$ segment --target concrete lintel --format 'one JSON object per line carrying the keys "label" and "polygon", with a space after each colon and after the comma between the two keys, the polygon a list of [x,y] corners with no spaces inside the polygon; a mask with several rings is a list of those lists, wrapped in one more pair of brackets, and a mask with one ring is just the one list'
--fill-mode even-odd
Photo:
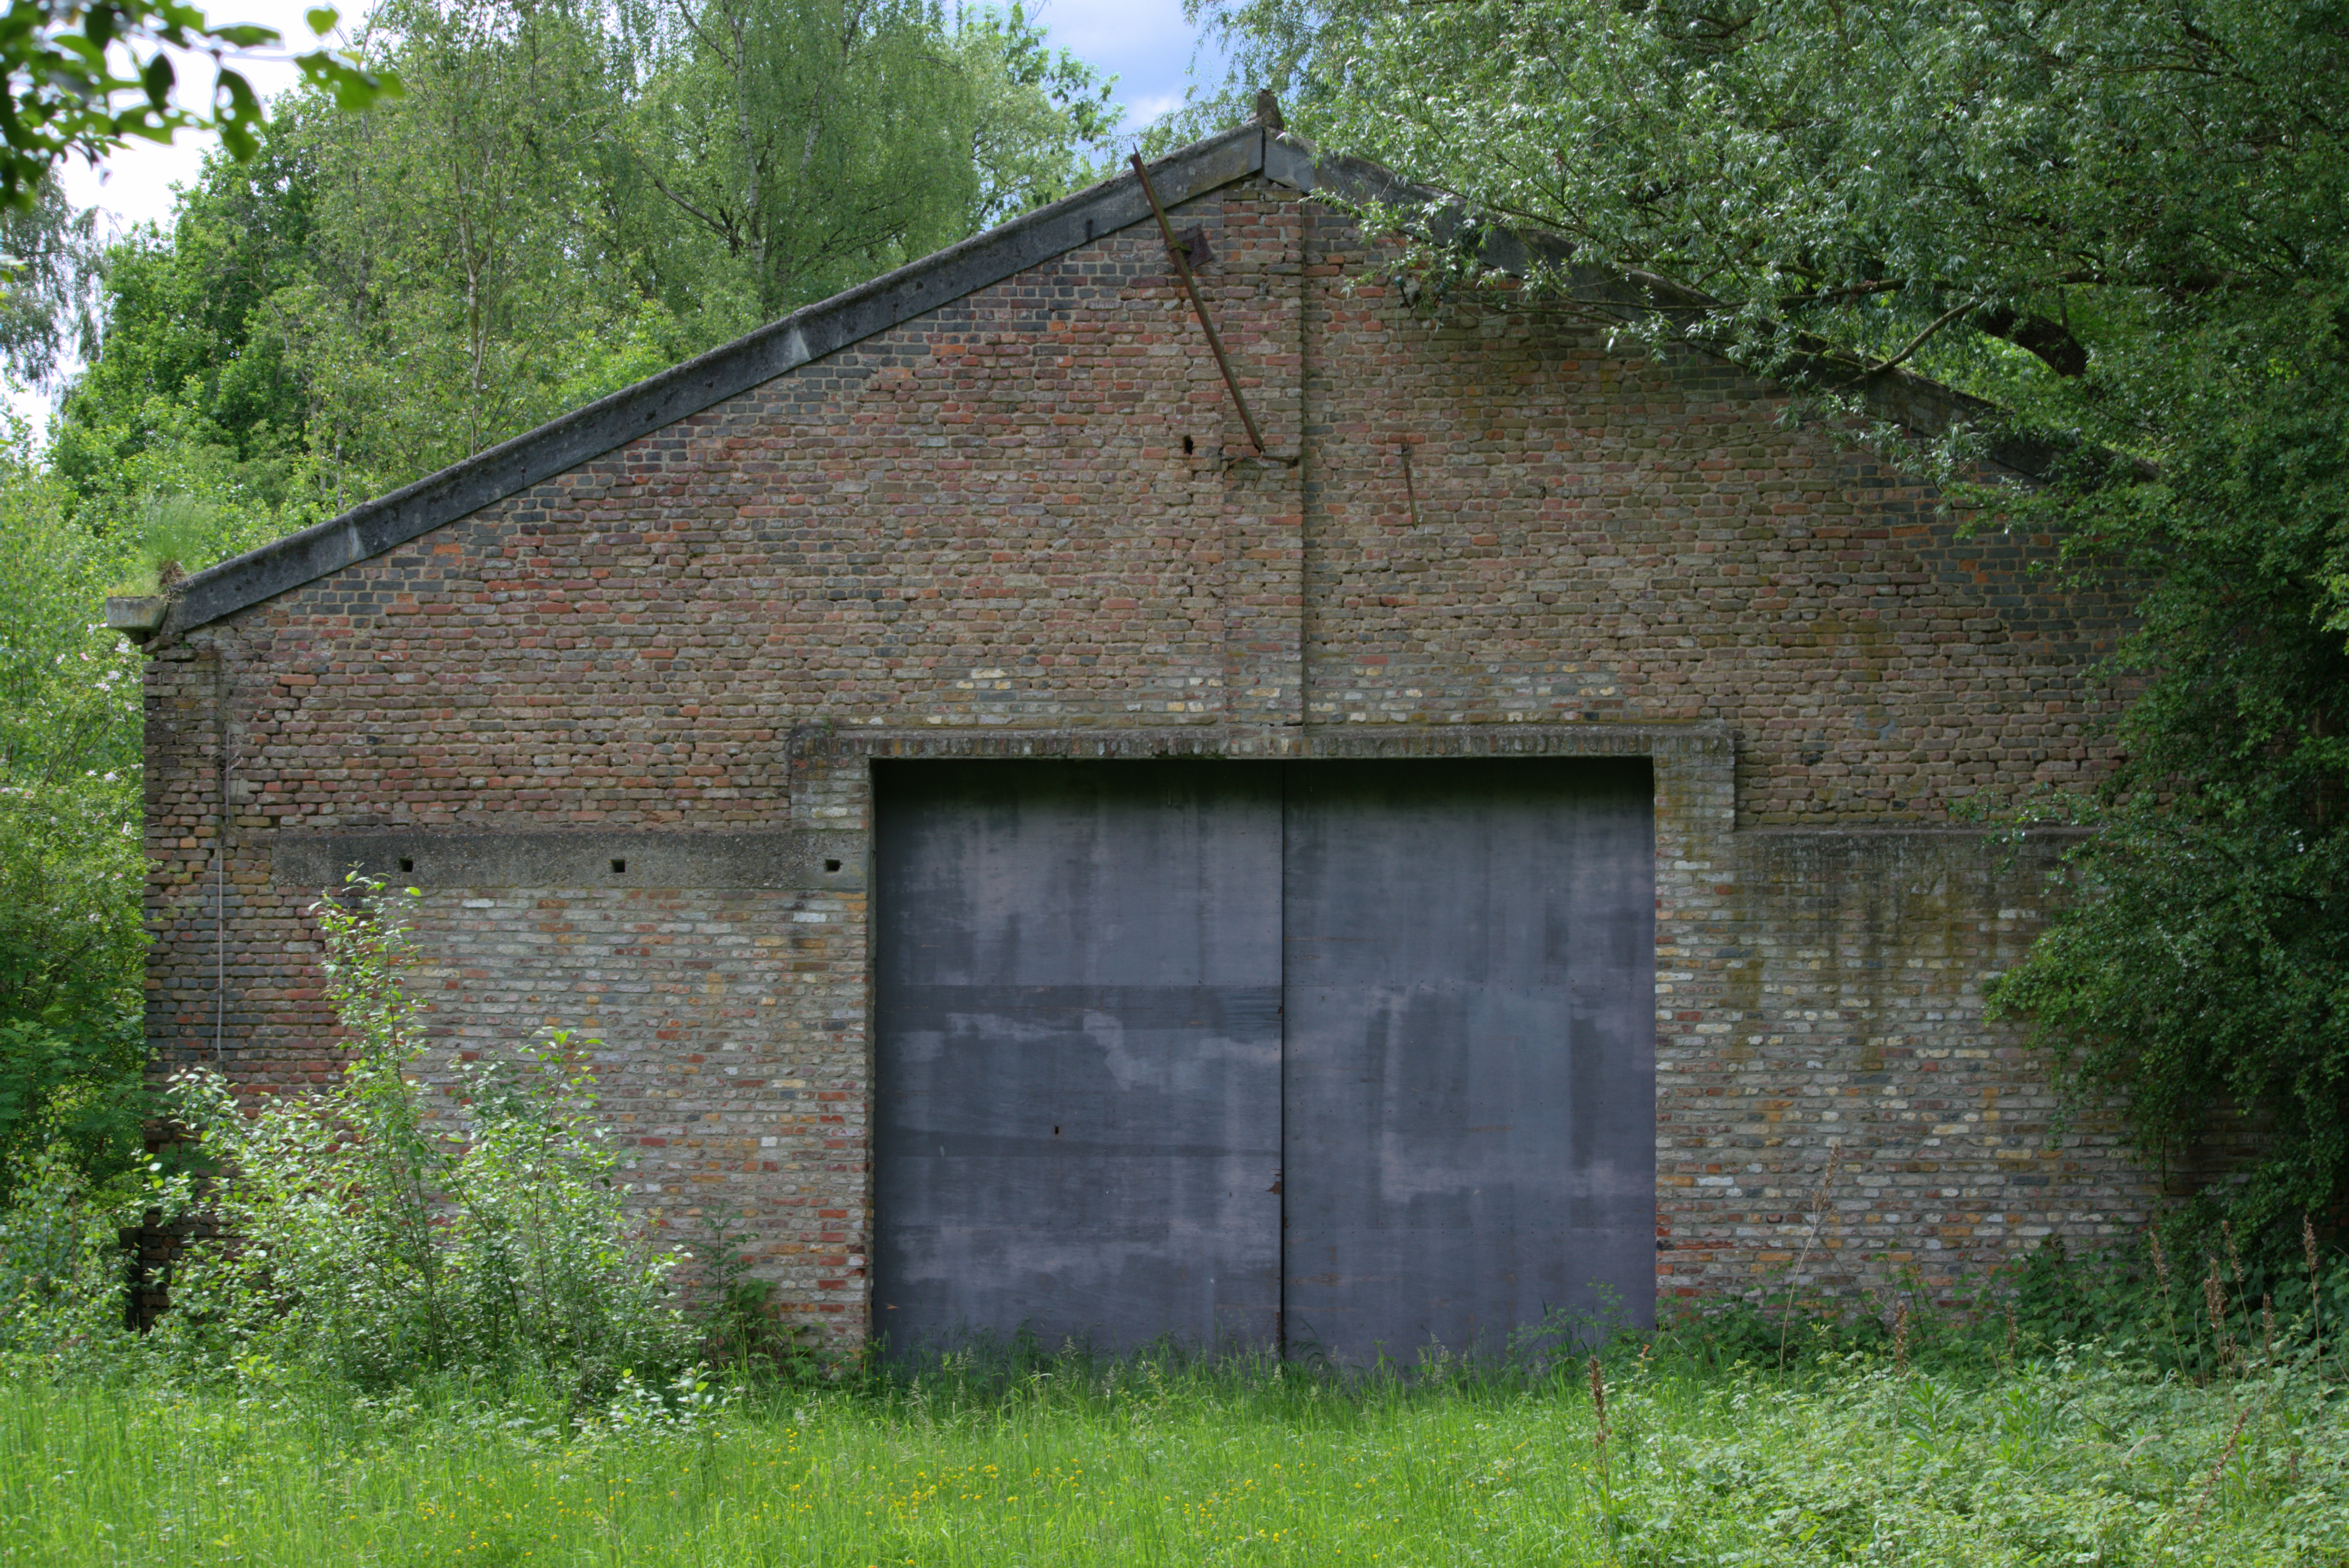
{"label": "concrete lintel", "polygon": [[1166,758],[1285,760],[1527,756],[1643,756],[1701,758],[1724,769],[1733,766],[1733,733],[1727,724],[1708,721],[1684,724],[1624,724],[1264,727],[1185,726],[1151,728],[968,728],[890,727],[820,728],[801,732],[794,749],[802,758],[1146,759]]}
{"label": "concrete lintel", "polygon": [[1961,824],[1895,824],[1810,826],[1764,825],[1741,829],[1741,838],[1758,840],[1782,840],[1796,843],[1808,840],[1846,840],[1868,837],[1914,839],[1930,838],[2075,843],[2095,835],[2094,828],[2064,825],[2044,825],[2023,829]]}
{"label": "concrete lintel", "polygon": [[855,893],[864,891],[868,839],[861,832],[824,830],[749,832],[677,830],[491,831],[440,829],[373,829],[315,834],[280,834],[273,841],[272,879],[278,886],[316,890],[337,888],[352,868],[393,884],[425,890],[481,888],[610,889],[734,889]]}

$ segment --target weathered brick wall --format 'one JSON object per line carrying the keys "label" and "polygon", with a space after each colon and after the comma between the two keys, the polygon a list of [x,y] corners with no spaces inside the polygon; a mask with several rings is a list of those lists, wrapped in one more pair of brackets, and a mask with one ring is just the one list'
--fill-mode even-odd
{"label": "weathered brick wall", "polygon": [[1660,964],[1659,1079],[1660,1288],[1683,1297],[1763,1271],[1796,1270],[1808,1284],[1844,1292],[1918,1279],[1940,1288],[2056,1234],[2094,1244],[2145,1215],[2153,1191],[2122,1153],[2109,1120],[2068,1119],[2013,1028],[1982,1022],[1982,984],[2022,956],[2038,926],[2044,881],[2069,836],[2005,844],[1970,831],[1746,830],[1714,846],[1732,876],[1691,889],[1672,965]]}
{"label": "weathered brick wall", "polygon": [[1801,1246],[1804,1203],[1834,1147],[1840,1223],[1805,1271],[1866,1284],[1910,1256],[1940,1277],[2045,1229],[2096,1230],[2143,1206],[2142,1182],[2095,1133],[2048,1146],[2049,1099],[2009,1031],[1981,1024],[1981,978],[2019,954],[2034,925],[2035,870],[1947,825],[1951,802],[2095,769],[2086,663],[2111,640],[2116,604],[2054,595],[2025,574],[2025,544],[1961,538],[1926,494],[1820,430],[1782,428],[1783,396],[1715,365],[1612,357],[1588,327],[1524,309],[1428,325],[1400,308],[1345,220],[1255,179],[1185,204],[1215,257],[1201,280],[1274,458],[1254,457],[1150,229],[1111,233],[387,552],[178,638],[150,664],[150,1033],[168,1060],[213,1057],[258,1088],[315,1081],[333,1066],[307,916],[321,835],[370,833],[422,846],[424,986],[445,1049],[496,1051],[554,1025],[602,1039],[605,1107],[634,1147],[635,1177],[665,1231],[689,1240],[716,1204],[747,1215],[752,1251],[796,1309],[860,1333],[868,1228],[866,917],[856,849],[839,875],[673,874],[665,885],[589,870],[559,882],[457,886],[429,871],[448,835],[865,832],[868,756],[1004,745],[1050,751],[1322,756],[1376,736],[1401,748],[1643,749],[1660,755],[1660,1269],[1667,1290],[1740,1285]]}
{"label": "weathered brick wall", "polygon": [[418,936],[429,959],[415,974],[419,991],[437,1005],[448,1051],[468,1058],[494,1056],[549,1027],[568,1028],[590,1047],[604,1111],[631,1151],[629,1176],[654,1223],[677,1241],[702,1243],[719,1214],[756,1216],[730,1229],[753,1235],[763,1270],[790,1299],[836,1315],[856,1299],[862,1155],[863,893],[725,889],[473,889],[428,903]]}
{"label": "weathered brick wall", "polygon": [[1952,801],[2075,777],[2094,764],[2095,701],[2081,673],[2109,645],[2121,606],[2107,594],[2060,593],[2028,572],[2048,551],[1992,531],[1966,539],[1930,493],[1818,425],[1787,429],[1788,397],[1718,361],[1690,356],[1662,363],[1609,352],[1603,329],[1557,312],[1466,310],[1436,319],[1406,314],[1345,221],[1326,215],[1316,225],[1307,389],[1314,431],[1309,465],[1312,718],[1328,723],[1725,720],[1738,727],[1741,824],[1940,822]]}

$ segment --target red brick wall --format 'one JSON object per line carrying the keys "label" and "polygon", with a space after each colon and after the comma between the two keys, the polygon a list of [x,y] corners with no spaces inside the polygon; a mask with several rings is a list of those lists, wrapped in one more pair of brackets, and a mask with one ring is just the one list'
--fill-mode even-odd
{"label": "red brick wall", "polygon": [[1467,312],[1443,323],[1402,313],[1393,289],[1362,285],[1376,268],[1341,218],[1318,222],[1307,380],[1311,422],[1309,626],[1315,721],[1434,723],[1725,720],[1740,732],[1740,823],[1940,822],[1953,800],[2075,776],[2092,763],[2093,695],[2079,678],[2085,661],[2107,649],[2119,605],[2104,596],[2059,594],[2027,573],[2047,552],[1994,533],[1965,540],[1927,491],[1819,427],[1788,428],[1789,399],[1719,361],[1692,358],[1665,364],[1609,353],[1603,331],[1556,314]]}
{"label": "red brick wall", "polygon": [[[2027,574],[2028,543],[1961,537],[1926,493],[1821,429],[1785,428],[1785,397],[1718,365],[1613,356],[1591,328],[1531,309],[1424,322],[1402,310],[1345,219],[1254,180],[1187,204],[1216,258],[1201,280],[1274,458],[1255,458],[1150,229],[1127,229],[901,325],[369,561],[186,634],[150,665],[150,1032],[169,1059],[214,1055],[256,1088],[316,1080],[333,1062],[303,888],[281,884],[274,845],[289,832],[864,830],[870,750],[999,745],[1298,755],[1380,735],[1397,747],[1672,749],[1695,759],[1660,767],[1660,1263],[1667,1290],[1740,1285],[1799,1251],[1828,1148],[1843,1211],[1804,1271],[1868,1284],[1911,1256],[1942,1278],[2047,1228],[2095,1232],[2143,1207],[2143,1184],[2098,1134],[2048,1147],[2049,1099],[2010,1031],[1980,1023],[1981,977],[2019,954],[2033,927],[2033,871],[1947,827],[1951,804],[2095,769],[2088,661],[2110,643],[2117,605],[2056,595]],[[420,981],[450,1046],[492,1050],[554,1025],[601,1037],[606,1098],[661,1225],[689,1237],[711,1204],[749,1213],[755,1251],[796,1307],[859,1331],[866,1199],[865,907],[854,889],[710,887],[430,887]],[[225,990],[213,927],[223,732],[228,779]]]}

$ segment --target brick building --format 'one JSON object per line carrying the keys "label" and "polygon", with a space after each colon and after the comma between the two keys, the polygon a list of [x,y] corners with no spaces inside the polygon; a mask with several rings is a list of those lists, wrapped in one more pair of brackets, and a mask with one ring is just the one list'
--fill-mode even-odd
{"label": "brick building", "polygon": [[[1153,166],[1268,449],[1251,446],[1132,175],[1026,216],[182,585],[149,664],[150,1033],[162,1060],[212,1059],[256,1089],[317,1082],[336,1061],[306,907],[352,863],[421,889],[422,988],[441,1051],[498,1053],[556,1026],[597,1037],[605,1097],[655,1222],[684,1240],[723,1212],[791,1310],[841,1338],[1029,1325],[1123,1343],[1156,1330],[1332,1346],[1487,1343],[1547,1308],[1745,1289],[1780,1267],[1847,1289],[1988,1265],[2046,1233],[2102,1234],[2145,1212],[2145,1181],[2095,1127],[2054,1130],[2051,1092],[1979,997],[2031,939],[2049,845],[1997,845],[1950,813],[2097,766],[2090,663],[2109,645],[2123,606],[2034,581],[2020,541],[1961,535],[1923,488],[1786,411],[1790,394],[1714,359],[1617,352],[1588,315],[1529,306],[1425,317],[1400,300],[1374,241],[1316,192],[1372,193],[1390,178],[1248,126]],[[1880,410],[1930,431],[1962,409],[1954,395],[1896,372],[1868,383]]]}

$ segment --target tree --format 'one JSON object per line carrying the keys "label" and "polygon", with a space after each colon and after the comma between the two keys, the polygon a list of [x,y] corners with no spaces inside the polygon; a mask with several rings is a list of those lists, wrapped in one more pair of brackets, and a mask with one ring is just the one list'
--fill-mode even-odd
{"label": "tree", "polygon": [[2142,1148],[2167,1159],[2192,1144],[2215,1106],[2249,1111],[2267,1130],[2263,1151],[2225,1201],[2258,1224],[2338,1201],[2349,1185],[2349,9],[2332,0],[2206,0],[2173,6],[1996,0],[1754,0],[1724,8],[1696,0],[1479,0],[1447,5],[1230,0],[1202,8],[1235,57],[1234,80],[1279,88],[1299,129],[1454,193],[1433,210],[1377,215],[1414,233],[1431,303],[1495,284],[1477,253],[1485,224],[1532,225],[1565,237],[1570,256],[1526,281],[1533,294],[1577,299],[1578,264],[1645,284],[1654,310],[1599,312],[1630,336],[1702,347],[1801,381],[1828,407],[1856,408],[1855,388],[1897,366],[1923,371],[2003,406],[2004,428],[1961,432],[1923,460],[1946,479],[1991,435],[2028,438],[2054,457],[2050,482],[2033,490],[1956,489],[1987,520],[2063,538],[2057,569],[2127,570],[2143,584],[2142,624],[2112,672],[2135,680],[2112,774],[2077,799],[2004,808],[2071,811],[2104,829],[2069,861],[2070,906],[1997,993],[2081,1096],[2121,1095]]}
{"label": "tree", "polygon": [[634,142],[647,181],[680,221],[705,232],[737,268],[761,317],[771,317],[959,237],[979,199],[965,128],[973,120],[973,91],[942,31],[916,0],[679,0],[647,27],[654,83],[639,110]]}
{"label": "tree", "polygon": [[[6,88],[0,96],[0,203],[30,208],[55,164],[77,153],[95,164],[130,137],[167,142],[181,129],[215,130],[233,157],[250,156],[264,121],[263,108],[244,76],[227,62],[233,55],[280,43],[276,30],[254,25],[212,25],[201,10],[180,0],[105,0],[99,4],[15,2],[0,20],[0,67],[5,67]],[[293,57],[306,79],[348,108],[363,108],[397,86],[347,55],[323,46]],[[209,56],[218,67],[212,102],[200,109],[175,101],[176,73],[162,46]],[[321,6],[306,14],[314,33],[322,36],[335,26],[336,13]]]}
{"label": "tree", "polygon": [[52,446],[52,464],[81,497],[135,506],[140,498],[128,467],[164,445],[215,451],[231,481],[251,489],[269,506],[285,502],[291,457],[300,449],[306,405],[300,377],[281,336],[267,330],[270,298],[305,276],[316,186],[316,160],[309,146],[280,127],[264,137],[261,150],[243,163],[216,152],[181,198],[170,232],[145,229],[113,245],[104,257],[99,291],[99,341],[67,393]]}
{"label": "tree", "polygon": [[374,14],[408,91],[401,103],[362,117],[341,117],[313,101],[289,116],[288,139],[308,148],[316,179],[303,278],[268,301],[267,331],[303,371],[306,442],[316,470],[335,483],[330,510],[464,457],[671,362],[676,346],[629,274],[612,210],[605,157],[625,113],[628,63],[596,15],[557,5],[507,6],[493,0],[396,0]]}
{"label": "tree", "polygon": [[121,551],[64,521],[61,489],[35,468],[21,424],[0,454],[0,549],[10,567],[0,578],[0,1201],[5,1201],[33,1154],[62,1142],[83,1169],[105,1175],[139,1153],[140,1068],[144,1057],[139,964],[144,949],[140,905],[145,873],[138,824],[140,786],[138,655],[117,636],[93,625],[96,602],[120,564]]}
{"label": "tree", "polygon": [[138,236],[109,259],[99,355],[66,399],[56,458],[89,514],[133,512],[200,472],[235,488],[234,506],[279,506],[287,526],[313,520],[463,457],[805,304],[1070,190],[1092,176],[1115,120],[1102,81],[1012,10],[943,16],[895,0],[681,0],[662,10],[588,1],[392,0],[371,15],[365,51],[405,83],[406,96],[359,116],[339,113],[317,92],[284,103],[251,160],[214,157],[181,203],[171,233]]}
{"label": "tree", "polygon": [[1112,140],[1123,112],[1110,102],[1114,78],[1105,78],[1064,49],[1054,50],[1016,0],[1007,14],[988,9],[957,15],[954,43],[964,71],[973,84],[976,111],[969,128],[969,156],[978,177],[977,201],[964,225],[972,232],[1051,202],[1101,178],[1116,160]]}
{"label": "tree", "polygon": [[100,251],[95,230],[95,210],[75,212],[52,175],[42,179],[25,205],[0,207],[0,368],[26,383],[39,385],[51,380],[66,354],[96,351],[96,319],[92,309]]}

